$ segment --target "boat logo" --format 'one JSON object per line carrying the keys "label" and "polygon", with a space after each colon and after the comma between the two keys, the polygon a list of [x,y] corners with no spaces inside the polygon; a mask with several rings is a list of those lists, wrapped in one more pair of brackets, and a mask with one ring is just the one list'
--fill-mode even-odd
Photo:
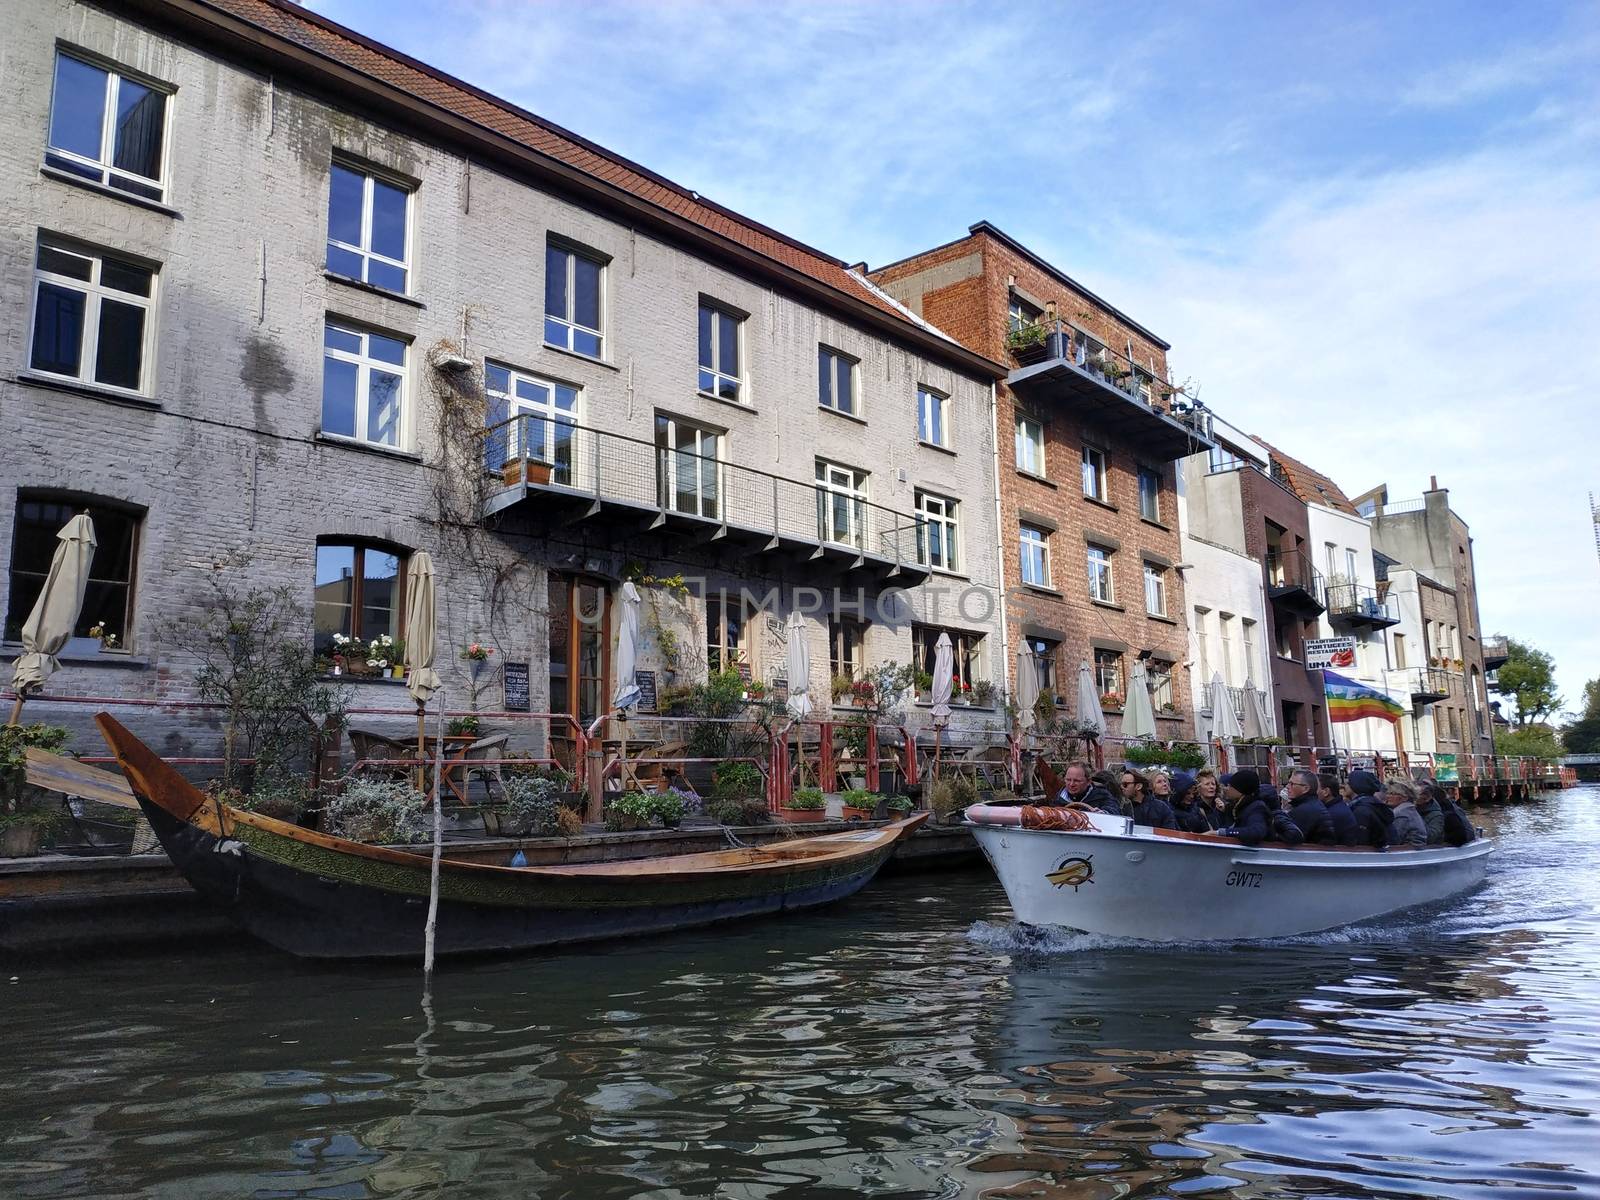
{"label": "boat logo", "polygon": [[1080,887],[1093,881],[1092,855],[1087,857],[1069,857],[1061,861],[1055,869],[1046,875],[1046,879],[1058,888],[1070,885],[1076,893]]}

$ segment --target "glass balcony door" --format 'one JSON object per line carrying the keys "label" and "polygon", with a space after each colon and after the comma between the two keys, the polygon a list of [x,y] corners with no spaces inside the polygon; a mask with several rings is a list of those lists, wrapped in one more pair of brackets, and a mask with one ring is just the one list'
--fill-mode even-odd
{"label": "glass balcony door", "polygon": [[674,511],[713,520],[722,520],[722,433],[671,417],[657,415],[656,421],[657,474],[660,505]]}
{"label": "glass balcony door", "polygon": [[818,497],[818,536],[822,541],[851,546],[859,550],[866,550],[868,527],[865,489],[867,473],[819,459],[816,465],[816,482]]}

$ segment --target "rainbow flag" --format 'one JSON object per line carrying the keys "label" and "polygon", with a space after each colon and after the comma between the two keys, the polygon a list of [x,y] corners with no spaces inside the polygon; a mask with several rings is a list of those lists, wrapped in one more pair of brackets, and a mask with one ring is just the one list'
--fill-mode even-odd
{"label": "rainbow flag", "polygon": [[1375,718],[1396,722],[1408,710],[1386,694],[1324,669],[1324,688],[1329,720],[1336,723]]}

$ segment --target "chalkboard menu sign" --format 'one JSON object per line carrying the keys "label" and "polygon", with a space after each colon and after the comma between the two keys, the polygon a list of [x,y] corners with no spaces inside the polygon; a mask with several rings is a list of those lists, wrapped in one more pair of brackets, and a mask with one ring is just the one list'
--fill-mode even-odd
{"label": "chalkboard menu sign", "polygon": [[753,674],[751,665],[748,662],[740,661],[735,664],[735,668],[739,677],[747,683],[753,680]]}
{"label": "chalkboard menu sign", "polygon": [[529,712],[531,707],[530,694],[530,665],[525,662],[504,661],[503,668],[504,710],[510,712]]}
{"label": "chalkboard menu sign", "polygon": [[636,708],[640,713],[656,713],[658,708],[657,677],[655,671],[635,671],[634,679],[640,693]]}

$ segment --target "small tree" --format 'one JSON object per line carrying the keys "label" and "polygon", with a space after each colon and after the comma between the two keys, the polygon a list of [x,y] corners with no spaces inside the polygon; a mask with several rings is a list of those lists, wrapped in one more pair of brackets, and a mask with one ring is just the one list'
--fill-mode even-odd
{"label": "small tree", "polygon": [[1531,756],[1546,760],[1551,760],[1561,757],[1564,752],[1560,739],[1554,730],[1547,724],[1539,723],[1517,728],[1499,735],[1496,739],[1496,753],[1513,757]]}
{"label": "small tree", "polygon": [[1559,711],[1563,702],[1555,688],[1553,659],[1549,654],[1516,639],[1507,639],[1507,660],[1498,670],[1493,690],[1498,694],[1512,698],[1516,708],[1515,717],[1517,728],[1525,730]]}

